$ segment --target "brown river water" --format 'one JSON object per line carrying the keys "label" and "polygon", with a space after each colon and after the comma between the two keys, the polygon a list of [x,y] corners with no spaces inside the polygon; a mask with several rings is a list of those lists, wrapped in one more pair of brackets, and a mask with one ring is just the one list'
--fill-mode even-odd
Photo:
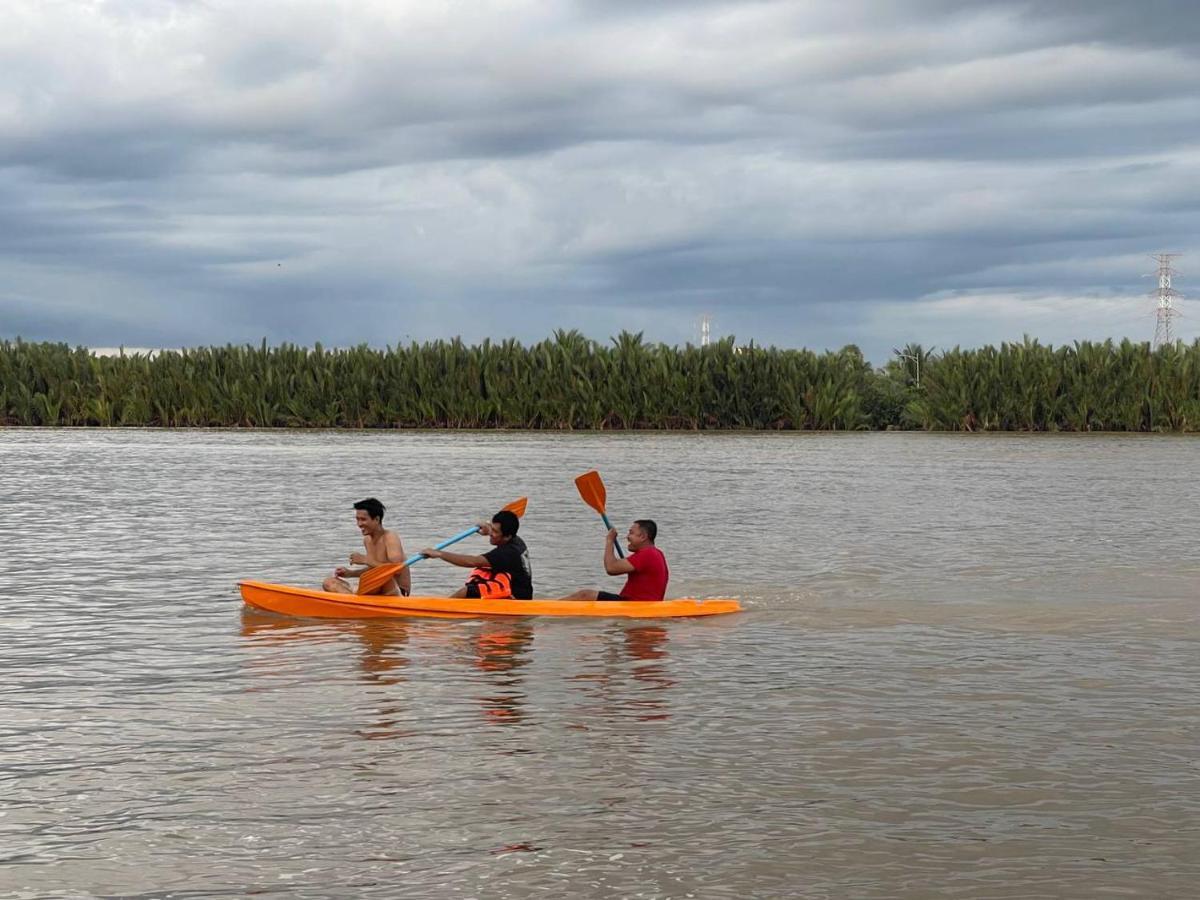
{"label": "brown river water", "polygon": [[[923,898],[1200,897],[1200,440],[1180,437],[877,434],[663,435],[6,430],[0,441],[0,897]],[[452,535],[521,494],[538,597],[621,584],[601,571],[602,524],[577,496],[572,477],[593,467],[603,474],[615,524],[652,516],[672,568],[672,595],[740,596],[745,613],[703,620],[642,621],[545,619],[328,621],[289,619],[244,611],[234,583],[241,577],[315,585],[359,543],[351,502],[376,494],[410,552]],[[418,593],[452,592],[466,571],[428,560],[413,568]]]}

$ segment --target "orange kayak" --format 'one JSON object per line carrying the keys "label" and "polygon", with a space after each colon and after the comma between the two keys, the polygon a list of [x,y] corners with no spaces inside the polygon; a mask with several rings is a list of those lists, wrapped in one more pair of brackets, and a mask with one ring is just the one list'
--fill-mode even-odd
{"label": "orange kayak", "polygon": [[463,599],[340,594],[305,588],[247,580],[239,582],[243,600],[247,605],[285,615],[324,618],[366,618],[410,616],[463,619],[490,616],[563,616],[645,618],[690,617],[724,614],[740,611],[742,607],[736,599],[674,599],[659,601],[580,601],[544,599],[524,600]]}

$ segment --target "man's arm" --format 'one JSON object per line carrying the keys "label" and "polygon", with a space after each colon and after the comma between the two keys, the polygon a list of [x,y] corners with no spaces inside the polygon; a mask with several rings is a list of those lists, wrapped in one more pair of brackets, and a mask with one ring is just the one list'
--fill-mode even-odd
{"label": "man's arm", "polygon": [[349,556],[350,565],[357,568],[339,567],[335,574],[344,578],[358,578],[375,564],[370,558],[368,554],[370,549],[368,541],[364,537],[363,542],[364,548],[368,553],[352,552]]}
{"label": "man's arm", "polygon": [[421,550],[421,555],[427,558],[433,558],[440,559],[456,566],[467,568],[488,567],[488,561],[484,556],[463,554],[429,548]]}
{"label": "man's arm", "polygon": [[399,547],[399,542],[394,533],[388,533],[384,538],[384,546],[382,554],[376,554],[373,550],[370,540],[364,537],[363,542],[365,553],[353,553],[349,556],[351,564],[360,565],[365,569],[391,562],[403,562],[403,555],[393,559],[393,550]]}
{"label": "man's arm", "polygon": [[604,564],[607,574],[614,576],[636,572],[636,567],[627,559],[618,558],[615,551],[615,546],[617,538],[617,529],[610,529],[607,535],[604,554]]}

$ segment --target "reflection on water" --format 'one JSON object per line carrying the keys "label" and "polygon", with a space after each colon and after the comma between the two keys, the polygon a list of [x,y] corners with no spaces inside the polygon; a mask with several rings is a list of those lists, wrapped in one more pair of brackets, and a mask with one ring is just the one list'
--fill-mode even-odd
{"label": "reflection on water", "polygon": [[[669,634],[667,624],[628,624],[617,622],[606,625],[603,630],[588,641],[589,647],[578,672],[569,676],[589,702],[582,710],[587,719],[605,718],[610,719],[632,718],[641,722],[664,721],[670,718],[667,692],[677,683],[669,675],[670,656],[667,649]],[[587,731],[591,726],[586,721],[573,723],[571,727]]]}
{"label": "reflection on water", "polygon": [[523,723],[526,696],[522,688],[521,669],[529,664],[533,635],[532,625],[522,621],[503,620],[486,622],[478,627],[472,643],[475,654],[473,663],[478,670],[485,673],[489,692],[479,698],[486,721],[496,725],[518,725]]}
{"label": "reflection on water", "polygon": [[666,627],[657,625],[637,625],[624,628],[626,647],[631,658],[641,662],[632,669],[632,677],[644,685],[644,690],[650,694],[639,698],[634,703],[642,709],[637,718],[642,721],[667,720],[670,716],[665,698],[659,695],[674,686],[676,682],[669,677],[667,665],[668,655],[666,648],[668,636]]}
{"label": "reflection on water", "polygon": [[[661,625],[631,625],[624,629],[625,640],[630,657],[639,660],[659,660],[667,657],[665,645],[668,638],[666,627]],[[661,671],[661,667],[645,666],[635,670],[635,675],[642,672]]]}
{"label": "reflection on water", "polygon": [[[286,617],[259,610],[253,607],[242,605],[238,611],[240,616],[242,637],[255,644],[264,645],[279,645],[301,640],[329,641],[334,637],[330,627],[332,623]],[[338,622],[335,627],[340,627],[346,623]]]}
{"label": "reflection on water", "polygon": [[[1199,882],[1200,796],[1193,788],[1200,734],[1200,505],[1192,502],[1200,445],[1194,439],[903,435],[370,435],[0,430],[0,797],[0,896],[539,897],[960,897],[1192,897]],[[600,578],[595,515],[581,505],[568,473],[604,470],[611,514],[656,516],[678,592],[741,595],[749,611],[717,620],[293,620],[242,609],[232,583],[243,577],[312,584],[319,562],[357,542],[348,504],[380,486],[380,473],[436,473],[378,488],[407,544],[447,537],[488,507],[526,493],[531,503],[523,525],[543,595],[562,594]],[[450,593],[462,573],[431,565],[413,570],[419,590]],[[50,547],[65,579],[30,578],[28,566]],[[499,472],[522,476],[496,496]],[[737,552],[715,554],[734,527]]]}
{"label": "reflection on water", "polygon": [[[403,670],[409,663],[402,651],[408,639],[407,621],[403,619],[329,620],[307,620],[284,617],[245,606],[241,610],[241,635],[255,646],[285,645],[299,641],[323,643],[338,642],[352,636],[361,646],[359,663],[362,681],[379,685],[396,684],[403,680]],[[270,668],[278,664],[271,656],[250,654],[245,659],[248,666],[260,665]]]}
{"label": "reflection on water", "polygon": [[408,638],[407,626],[402,619],[366,620],[356,623],[355,633],[364,648],[359,662],[363,682],[381,685],[393,685],[403,681],[403,669],[409,665],[409,661],[402,652]]}
{"label": "reflection on water", "polygon": [[[403,652],[408,639],[408,622],[402,619],[352,620],[340,621],[330,620],[316,621],[288,618],[243,606],[241,613],[241,634],[249,646],[245,661],[249,671],[258,670],[274,677],[285,667],[276,655],[254,651],[273,647],[288,648],[302,642],[342,644],[346,639],[353,639],[361,648],[358,658],[359,682],[376,687],[388,687],[402,684],[409,661]],[[386,695],[385,703],[372,704],[369,722],[352,730],[364,740],[390,740],[406,736],[400,692]],[[247,691],[264,690],[261,686],[247,686]]]}

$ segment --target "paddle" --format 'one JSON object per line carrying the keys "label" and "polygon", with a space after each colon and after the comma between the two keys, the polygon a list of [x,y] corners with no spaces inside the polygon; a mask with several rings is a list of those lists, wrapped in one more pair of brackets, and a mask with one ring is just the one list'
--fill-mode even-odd
{"label": "paddle", "polygon": [[[606,527],[611,530],[612,526],[606,514],[605,506],[606,502],[606,489],[597,471],[591,470],[575,478],[576,485],[582,499],[590,506],[600,514]],[[618,539],[614,544],[618,557],[625,558]]]}
{"label": "paddle", "polygon": [[[418,553],[409,557],[402,563],[382,564],[371,568],[360,577],[356,593],[360,595],[372,593],[385,584],[387,580],[406,567],[414,564],[424,558]],[[473,526],[459,534],[436,545],[435,549],[443,549],[472,535],[478,533],[478,526]],[[528,501],[526,497],[522,497],[507,505],[503,509],[515,513],[519,518],[524,515]]]}

